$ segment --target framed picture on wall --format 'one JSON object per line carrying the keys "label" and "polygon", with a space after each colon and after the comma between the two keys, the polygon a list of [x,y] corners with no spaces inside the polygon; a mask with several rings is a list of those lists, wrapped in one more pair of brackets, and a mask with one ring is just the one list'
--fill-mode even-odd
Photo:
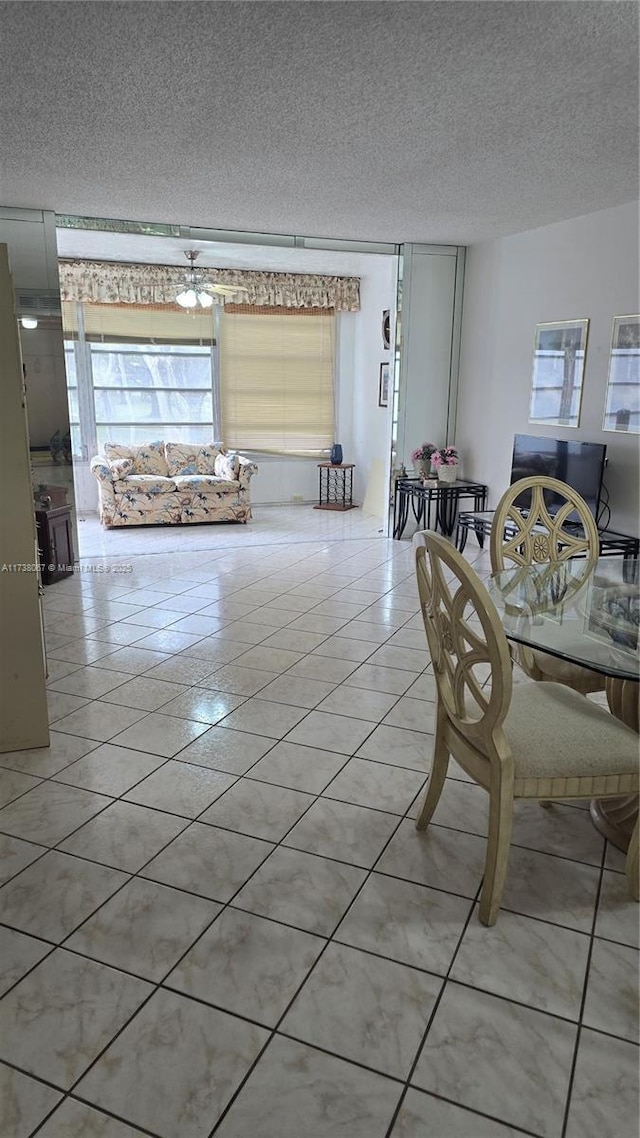
{"label": "framed picture on wall", "polygon": [[380,363],[379,377],[378,406],[384,408],[388,407],[389,403],[390,364],[387,362]]}
{"label": "framed picture on wall", "polygon": [[573,427],[577,428],[579,424],[589,319],[577,319],[560,322],[542,323],[536,325],[531,391],[529,421],[535,423]]}
{"label": "framed picture on wall", "polygon": [[603,430],[639,434],[640,430],[640,315],[614,317],[612,335]]}

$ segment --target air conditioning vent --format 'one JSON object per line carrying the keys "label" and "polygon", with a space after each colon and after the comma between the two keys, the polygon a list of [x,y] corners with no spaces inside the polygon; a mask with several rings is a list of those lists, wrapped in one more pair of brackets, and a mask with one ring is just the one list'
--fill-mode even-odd
{"label": "air conditioning vent", "polygon": [[39,317],[54,316],[61,317],[61,304],[59,292],[55,290],[37,290],[19,289],[16,293],[16,313],[17,317],[26,316],[34,316]]}

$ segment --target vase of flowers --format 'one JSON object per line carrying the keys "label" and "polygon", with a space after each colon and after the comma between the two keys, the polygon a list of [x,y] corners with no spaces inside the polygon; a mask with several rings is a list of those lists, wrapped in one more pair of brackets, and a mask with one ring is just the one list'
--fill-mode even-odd
{"label": "vase of flowers", "polygon": [[413,451],[411,453],[412,462],[419,475],[425,477],[429,475],[432,463],[432,456],[437,452],[437,448],[434,444],[426,442],[422,444]]}
{"label": "vase of flowers", "polygon": [[446,446],[435,451],[432,456],[431,461],[437,470],[438,480],[445,482],[453,482],[457,479],[459,470],[459,455],[456,446]]}

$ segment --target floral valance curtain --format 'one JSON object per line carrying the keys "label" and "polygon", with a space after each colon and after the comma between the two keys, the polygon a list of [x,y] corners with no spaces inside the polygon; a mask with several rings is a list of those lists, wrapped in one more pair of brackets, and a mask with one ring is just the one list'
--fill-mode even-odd
{"label": "floral valance curtain", "polygon": [[[180,266],[75,260],[61,260],[59,264],[62,300],[109,304],[172,304],[185,279],[185,269]],[[210,268],[201,267],[207,283],[244,286],[248,291],[242,298],[243,304],[297,308],[317,308],[351,312],[360,311],[359,278],[321,275]]]}

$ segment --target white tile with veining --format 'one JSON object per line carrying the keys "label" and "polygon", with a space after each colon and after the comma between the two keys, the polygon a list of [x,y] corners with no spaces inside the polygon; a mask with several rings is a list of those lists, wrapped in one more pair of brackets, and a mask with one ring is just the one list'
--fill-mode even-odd
{"label": "white tile with veining", "polygon": [[151,881],[133,879],[105,904],[69,938],[65,946],[91,958],[157,982],[161,980],[216,916],[220,907],[215,903]]}
{"label": "white tile with veining", "polygon": [[87,705],[90,697],[62,693],[48,688],[46,694],[48,713],[48,720],[51,725],[64,719],[65,717]]}
{"label": "white tile with veining", "polygon": [[308,931],[330,936],[366,877],[365,871],[356,867],[295,850],[278,847],[241,890],[233,901],[237,907]]}
{"label": "white tile with veining", "polygon": [[423,1036],[443,980],[392,961],[365,954],[350,947],[332,942],[318,962],[281,1024],[281,1032],[398,1078],[406,1078]]}
{"label": "white tile with veining", "polygon": [[479,922],[477,908],[465,932],[451,972],[452,978],[470,985],[557,1015],[577,1020],[579,1015],[589,949],[589,938],[582,933],[506,911],[501,911],[496,924],[489,928]]}
{"label": "white tile with veining", "polygon": [[398,824],[398,816],[331,799],[318,798],[282,842],[286,846],[368,868],[372,866]]}
{"label": "white tile with veining", "polygon": [[172,683],[143,676],[127,677],[125,682],[112,691],[105,694],[103,702],[111,703],[123,706],[135,708],[146,711],[154,711],[164,704],[188,690],[186,685]]}
{"label": "white tile with veining", "polygon": [[592,927],[599,876],[599,871],[596,867],[511,845],[506,881],[502,901],[502,908],[511,910],[589,933]]}
{"label": "white tile with veining", "polygon": [[384,1077],[290,1040],[275,1037],[260,1060],[216,1133],[217,1138],[275,1138],[300,1138],[302,1119],[307,1138],[384,1138],[399,1098],[400,1088],[398,1084]]}
{"label": "white tile with veining", "polygon": [[8,804],[40,784],[41,780],[28,774],[8,769],[4,769],[0,768],[0,808]]}
{"label": "white tile with veining", "polygon": [[12,929],[1,926],[0,931],[0,997],[19,980],[36,964],[51,951],[51,945]]}
{"label": "white tile with veining", "polygon": [[229,907],[216,920],[173,971],[165,982],[166,986],[268,1026],[275,1026],[326,943],[324,939]]}
{"label": "white tile with veining", "polygon": [[377,726],[360,747],[357,753],[360,757],[428,773],[431,767],[433,748],[433,736],[425,733],[382,724]]}
{"label": "white tile with veining", "polygon": [[275,848],[272,843],[201,823],[193,823],[142,870],[141,876],[221,902],[228,901]]}
{"label": "white tile with veining", "polygon": [[44,1126],[38,1133],[38,1138],[140,1138],[140,1131],[105,1114],[74,1099],[69,1096],[47,1121]]}
{"label": "white tile with veining", "polygon": [[63,1097],[60,1092],[9,1067],[0,1063],[0,1132],[7,1138],[28,1138],[37,1126]]}
{"label": "white tile with veining", "polygon": [[528,1128],[543,1138],[561,1138],[564,1109],[569,1083],[577,1026],[539,1011],[450,983],[444,992],[411,1081],[422,1089],[493,1116],[517,1127],[526,1119]]}
{"label": "white tile with veining", "polygon": [[351,755],[355,752],[376,726],[373,722],[317,711],[312,711],[288,734],[287,741]]}
{"label": "white tile with veining", "polygon": [[638,948],[639,942],[638,904],[631,898],[626,877],[606,869],[603,873],[595,930],[596,936],[626,944]]}
{"label": "white tile with veining", "polygon": [[176,756],[176,761],[187,762],[233,774],[241,775],[253,767],[258,760],[275,745],[277,741],[273,738],[214,725]]}
{"label": "white tile with veining", "polygon": [[44,960],[0,1002],[0,1057],[66,1090],[76,1081],[145,999],[151,990],[150,984],[59,948]]}
{"label": "white tile with veining", "polygon": [[280,741],[247,772],[250,778],[314,794],[320,793],[347,762],[347,756],[311,747]]}
{"label": "white tile with veining", "polygon": [[638,950],[629,946],[595,939],[590,964],[588,985],[583,1020],[587,1026],[616,1035],[637,1043],[639,1036],[638,1027]]}
{"label": "white tile with veining", "polygon": [[79,857],[109,865],[132,873],[137,871],[188,825],[186,818],[124,801],[119,801],[112,804],[105,812],[89,822],[63,843],[61,848]]}
{"label": "white tile with veining", "polygon": [[57,943],[63,939],[126,881],[126,875],[116,870],[55,851],[51,851],[5,885],[0,892],[0,905],[3,922],[22,931]]}
{"label": "white tile with veining", "polygon": [[332,683],[340,683],[356,669],[357,663],[349,660],[315,655],[308,655],[292,666],[287,673],[287,676],[324,681]]}
{"label": "white tile with veining", "polygon": [[136,722],[112,737],[112,741],[119,746],[123,746],[171,758],[206,731],[209,725],[201,723],[157,712],[146,715],[141,722]]}
{"label": "white tile with veining", "polygon": [[165,762],[164,758],[106,743],[99,745],[96,749],[67,767],[54,776],[54,780],[98,793],[118,797],[128,790]]}
{"label": "white tile with veining", "polygon": [[209,769],[195,764],[170,760],[127,793],[125,800],[191,818],[198,816],[234,783],[236,777],[226,773]]}
{"label": "white tile with veining", "polygon": [[314,801],[313,795],[244,778],[237,782],[199,817],[201,822],[209,823],[275,842],[280,841]]}
{"label": "white tile with veining", "polygon": [[303,719],[306,713],[305,709],[274,702],[258,697],[251,697],[223,720],[222,726],[229,728],[267,736],[274,738],[281,738],[289,732]]}
{"label": "white tile with veining", "polygon": [[315,708],[334,688],[335,684],[325,681],[306,679],[285,673],[274,680],[262,689],[260,693],[260,700],[272,700],[278,703],[288,704],[300,708]]}
{"label": "white tile with veining", "polygon": [[470,1111],[411,1087],[407,1092],[393,1129],[390,1138],[520,1138],[522,1132]]}
{"label": "white tile with veining", "polygon": [[66,716],[57,722],[56,727],[63,732],[106,743],[127,728],[145,717],[146,713],[140,710],[122,706],[117,706],[101,701],[93,701],[82,708]]}
{"label": "white tile with veining", "polygon": [[[109,1048],[77,1088],[78,1095],[104,1109],[116,1112],[133,1123],[158,1134],[183,1138],[202,1138],[208,1134],[269,1037],[266,1030],[169,991],[158,990]],[[185,1053],[184,1040],[194,1041]]]}
{"label": "white tile with veining", "polygon": [[580,1037],[566,1133],[566,1138],[638,1138],[638,1049],[635,1044],[605,1036],[583,1027]]}
{"label": "white tile with veining", "polygon": [[413,821],[404,820],[375,867],[380,872],[467,897],[474,897],[480,884],[483,872],[486,850],[486,841],[473,835],[431,825],[424,831],[418,832]]}
{"label": "white tile with veining", "polygon": [[439,974],[444,975],[448,969],[471,907],[470,900],[419,885],[372,873],[335,933],[335,940]]}
{"label": "white tile with veining", "polygon": [[424,776],[419,772],[358,758],[352,758],[325,790],[323,796],[402,815],[405,813],[424,784]]}
{"label": "white tile with veining", "polygon": [[276,678],[276,673],[238,665],[231,663],[222,666],[211,673],[206,681],[207,686],[218,690],[249,697],[264,689]]}
{"label": "white tile with veining", "polygon": [[50,846],[55,845],[74,830],[109,805],[111,801],[109,797],[92,793],[81,789],[47,781],[41,782],[22,796],[0,810],[0,830],[13,836]]}
{"label": "white tile with veining", "polygon": [[58,772],[80,757],[95,749],[99,745],[95,740],[85,739],[50,730],[50,746],[20,751],[5,752],[0,757],[0,766],[23,772],[33,776],[46,778]]}

